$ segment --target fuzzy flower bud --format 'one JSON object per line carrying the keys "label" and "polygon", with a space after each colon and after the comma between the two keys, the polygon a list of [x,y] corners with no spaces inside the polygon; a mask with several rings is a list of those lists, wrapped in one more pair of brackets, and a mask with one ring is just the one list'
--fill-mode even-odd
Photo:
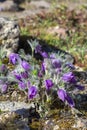
{"label": "fuzzy flower bud", "polygon": [[52,81],[53,80],[48,79],[46,80],[45,81],[45,85],[47,90],[50,90],[53,86],[54,85]]}
{"label": "fuzzy flower bud", "polygon": [[9,57],[9,62],[13,64],[14,66],[16,64],[19,58],[18,54],[14,53],[11,53]]}
{"label": "fuzzy flower bud", "polygon": [[6,93],[8,88],[7,84],[3,84],[1,88],[1,92],[4,93]]}
{"label": "fuzzy flower bud", "polygon": [[67,72],[69,73],[65,73],[62,78],[65,82],[67,82],[75,84],[76,82],[76,80],[74,74],[71,72]]}
{"label": "fuzzy flower bud", "polygon": [[18,85],[21,90],[25,90],[27,86],[26,87],[26,83],[22,82],[19,82],[19,85]]}
{"label": "fuzzy flower bud", "polygon": [[30,69],[30,66],[28,62],[24,61],[23,60],[21,64],[23,68],[27,71]]}
{"label": "fuzzy flower bud", "polygon": [[31,86],[30,88],[29,86],[28,93],[28,97],[29,99],[33,99],[36,95],[37,94],[37,90],[36,86]]}
{"label": "fuzzy flower bud", "polygon": [[61,99],[64,103],[66,101],[69,105],[70,107],[74,107],[75,106],[74,102],[71,97],[67,94],[65,90],[61,89],[60,88],[57,92],[59,99]]}

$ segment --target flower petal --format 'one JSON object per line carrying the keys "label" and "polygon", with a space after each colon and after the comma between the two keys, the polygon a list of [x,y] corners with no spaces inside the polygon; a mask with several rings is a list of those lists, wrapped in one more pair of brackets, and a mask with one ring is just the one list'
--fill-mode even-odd
{"label": "flower petal", "polygon": [[74,107],[75,105],[75,104],[72,98],[68,95],[66,97],[66,101],[67,101],[70,107]]}
{"label": "flower petal", "polygon": [[28,93],[28,97],[29,99],[33,99],[36,95],[37,94],[37,90],[36,86],[31,86],[30,88],[29,86]]}
{"label": "flower petal", "polygon": [[57,92],[59,99],[61,99],[64,103],[67,93],[66,95],[66,91],[62,89],[59,89]]}
{"label": "flower petal", "polygon": [[24,61],[23,60],[21,64],[22,66],[26,71],[30,69],[30,66],[28,62]]}
{"label": "flower petal", "polygon": [[47,90],[48,90],[53,87],[54,84],[53,84],[52,80],[48,79],[46,80],[45,81],[45,85]]}

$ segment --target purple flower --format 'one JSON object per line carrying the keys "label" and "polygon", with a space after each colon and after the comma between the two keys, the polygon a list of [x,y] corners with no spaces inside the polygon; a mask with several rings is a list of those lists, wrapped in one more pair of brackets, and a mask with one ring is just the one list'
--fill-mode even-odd
{"label": "purple flower", "polygon": [[57,92],[59,99],[60,99],[64,102],[66,98],[66,91],[62,89],[59,89]]}
{"label": "purple flower", "polygon": [[38,76],[41,77],[45,74],[45,68],[46,70],[45,63],[43,61],[41,65],[41,70],[38,72]]}
{"label": "purple flower", "polygon": [[14,72],[14,75],[17,80],[21,81],[22,79],[21,80],[21,75],[18,73]]}
{"label": "purple flower", "polygon": [[24,61],[23,60],[21,64],[23,68],[27,71],[30,69],[30,66],[28,62]]}
{"label": "purple flower", "polygon": [[47,90],[50,90],[53,86],[54,85],[52,81],[53,80],[48,79],[46,80],[45,81],[45,85]]}
{"label": "purple flower", "polygon": [[60,60],[56,59],[53,59],[52,62],[53,67],[56,68],[60,68],[61,67],[61,63]]}
{"label": "purple flower", "polygon": [[66,100],[70,107],[74,107],[75,105],[75,104],[72,98],[67,94],[66,99]]}
{"label": "purple flower", "polygon": [[26,83],[22,82],[21,83],[20,81],[18,85],[20,89],[25,90],[27,86],[26,87]]}
{"label": "purple flower", "polygon": [[67,66],[71,69],[74,70],[75,69],[74,65],[70,63],[66,63],[65,66]]}
{"label": "purple flower", "polygon": [[71,72],[67,72],[69,73],[65,73],[62,78],[65,82],[74,83],[75,85],[76,81],[74,74]]}
{"label": "purple flower", "polygon": [[29,80],[27,83],[28,88],[30,88],[31,84]]}
{"label": "purple flower", "polygon": [[41,78],[43,75],[42,71],[39,71],[38,74],[39,77]]}
{"label": "purple flower", "polygon": [[84,90],[85,89],[84,86],[79,85],[75,85],[76,88],[80,90]]}
{"label": "purple flower", "polygon": [[3,73],[7,72],[7,68],[5,64],[2,64],[0,67],[0,71]]}
{"label": "purple flower", "polygon": [[63,102],[68,101],[66,102],[70,105],[68,106],[74,107],[75,106],[74,102],[71,97],[67,94],[65,90],[61,89],[60,88],[57,92],[59,99],[61,99]]}
{"label": "purple flower", "polygon": [[40,53],[42,50],[41,46],[42,45],[38,44],[35,49],[35,53]]}
{"label": "purple flower", "polygon": [[27,79],[28,77],[28,72],[24,71],[25,72],[21,72],[21,76],[22,78]]}
{"label": "purple flower", "polygon": [[45,71],[46,67],[44,61],[41,65],[41,72],[44,73],[45,73]]}
{"label": "purple flower", "polygon": [[3,84],[1,88],[1,91],[2,93],[6,93],[8,88],[8,85],[7,84]]}
{"label": "purple flower", "polygon": [[14,66],[16,64],[19,58],[18,54],[14,53],[11,53],[9,57],[10,64],[11,62]]}
{"label": "purple flower", "polygon": [[62,70],[61,68],[57,68],[56,71],[57,74],[60,74]]}
{"label": "purple flower", "polygon": [[42,52],[40,53],[43,58],[48,58],[48,54],[46,52]]}
{"label": "purple flower", "polygon": [[30,88],[29,86],[28,93],[28,98],[31,99],[32,99],[36,96],[37,92],[37,88],[35,86],[31,86]]}
{"label": "purple flower", "polygon": [[55,57],[56,59],[55,54],[51,54],[50,57],[50,59],[55,59]]}
{"label": "purple flower", "polygon": [[40,44],[38,45],[37,45],[35,49],[35,53],[39,53],[43,58],[48,58],[48,54],[44,51],[45,52],[42,52],[42,48]]}

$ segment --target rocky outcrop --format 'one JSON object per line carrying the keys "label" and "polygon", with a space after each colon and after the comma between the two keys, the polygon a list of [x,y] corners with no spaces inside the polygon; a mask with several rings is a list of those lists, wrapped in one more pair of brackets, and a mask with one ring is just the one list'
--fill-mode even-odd
{"label": "rocky outcrop", "polygon": [[7,52],[6,56],[8,56],[10,53],[15,52],[17,51],[19,42],[19,38],[20,32],[19,27],[16,21],[10,20],[6,18],[0,18],[0,47],[4,48],[4,52],[5,50]]}
{"label": "rocky outcrop", "polygon": [[20,11],[20,8],[18,4],[13,2],[12,0],[9,0],[5,1],[0,1],[0,11]]}

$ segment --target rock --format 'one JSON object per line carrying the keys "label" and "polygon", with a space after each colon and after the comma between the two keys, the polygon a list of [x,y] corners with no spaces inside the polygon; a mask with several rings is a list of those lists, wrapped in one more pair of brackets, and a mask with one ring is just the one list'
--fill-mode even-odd
{"label": "rock", "polygon": [[67,30],[63,28],[58,27],[60,26],[56,26],[54,27],[50,27],[47,32],[50,34],[54,35],[52,36],[57,36],[62,39],[66,39],[67,35]]}
{"label": "rock", "polygon": [[27,125],[28,123],[28,118],[23,117],[23,116],[18,114],[15,112],[7,112],[0,115],[0,130],[30,130],[29,126]]}
{"label": "rock", "polygon": [[39,1],[40,0],[36,1],[32,1],[31,0],[30,5],[35,7],[36,8],[45,9],[49,9],[50,8],[50,4],[47,2],[43,0]]}
{"label": "rock", "polygon": [[20,4],[26,1],[24,0],[13,0],[14,2],[15,3]]}
{"label": "rock", "polygon": [[83,128],[81,129],[86,130],[87,128],[87,119],[85,118],[77,118],[76,121],[76,123],[71,127],[80,129]]}
{"label": "rock", "polygon": [[4,2],[6,0],[0,0],[0,2]]}
{"label": "rock", "polygon": [[17,91],[13,91],[12,95],[11,93],[12,100],[16,100],[17,101],[18,100],[18,96]]}
{"label": "rock", "polygon": [[[17,4],[10,0],[0,3],[0,11],[15,11],[19,11],[19,6]],[[2,9],[3,10],[1,10],[1,9]]]}
{"label": "rock", "polygon": [[17,51],[19,42],[19,38],[20,32],[19,27],[16,21],[10,20],[6,18],[1,17],[0,20],[0,46],[1,46],[3,50],[3,47],[6,52],[7,52],[6,56],[9,56],[10,53],[15,52]]}
{"label": "rock", "polygon": [[19,109],[24,109],[22,108],[26,109],[29,109],[30,107],[34,107],[33,103],[31,104],[30,104],[23,102],[15,102],[17,101],[12,102],[8,100],[9,101],[0,101],[0,110],[3,111],[11,111],[9,112],[17,111]]}

